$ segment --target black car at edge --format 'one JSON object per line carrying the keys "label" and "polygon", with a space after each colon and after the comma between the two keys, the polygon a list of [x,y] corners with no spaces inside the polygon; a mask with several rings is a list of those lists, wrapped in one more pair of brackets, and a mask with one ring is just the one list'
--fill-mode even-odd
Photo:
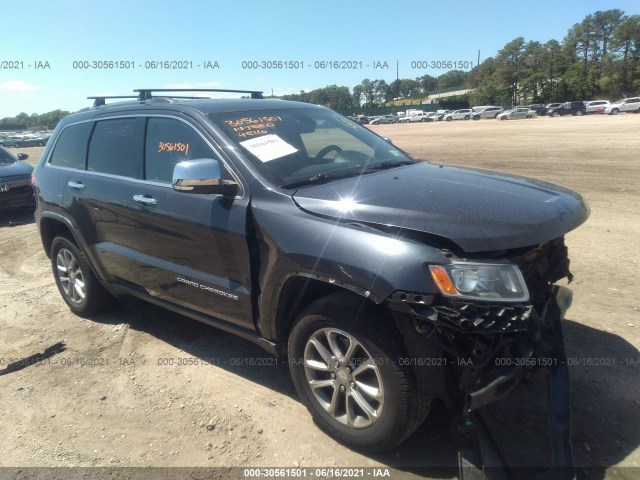
{"label": "black car at edge", "polygon": [[[385,450],[402,442],[422,423],[434,398],[443,399],[447,405],[462,405],[464,416],[501,397],[543,364],[535,359],[564,355],[560,322],[571,301],[571,290],[553,283],[571,275],[563,236],[586,220],[590,211],[580,195],[557,185],[523,177],[419,161],[366,128],[324,107],[260,97],[260,92],[249,92],[252,98],[211,100],[152,95],[158,90],[138,90],[138,99],[106,104],[106,97],[97,97],[94,107],[64,118],[56,128],[34,172],[37,199],[36,222],[61,295],[74,313],[89,317],[110,304],[114,296],[134,296],[256,342],[272,354],[287,358],[296,389],[319,426],[339,441],[363,450]],[[567,428],[560,426],[555,433],[567,438]],[[554,408],[569,408],[560,400]]]}
{"label": "black car at edge", "polygon": [[0,210],[35,207],[35,200],[31,183],[31,176],[33,171],[33,167],[24,161],[29,157],[24,153],[19,153],[16,157],[2,147],[0,147]]}

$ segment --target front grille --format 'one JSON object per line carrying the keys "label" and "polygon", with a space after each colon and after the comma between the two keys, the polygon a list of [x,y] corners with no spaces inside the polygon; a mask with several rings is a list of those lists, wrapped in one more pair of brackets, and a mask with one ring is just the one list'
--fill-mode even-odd
{"label": "front grille", "polygon": [[22,185],[14,187],[10,186],[9,190],[5,192],[0,192],[0,208],[4,209],[9,208],[15,208],[34,205],[35,201],[31,185]]}

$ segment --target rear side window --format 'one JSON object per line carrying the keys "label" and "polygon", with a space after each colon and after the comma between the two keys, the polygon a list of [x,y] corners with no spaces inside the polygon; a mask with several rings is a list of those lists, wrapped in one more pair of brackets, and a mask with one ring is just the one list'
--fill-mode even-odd
{"label": "rear side window", "polygon": [[49,164],[57,166],[78,169],[85,169],[85,164],[88,140],[93,124],[89,122],[66,126],[62,131],[57,139]]}
{"label": "rear side window", "polygon": [[106,120],[97,122],[89,146],[87,170],[103,173],[129,177],[136,177],[137,166],[136,161],[135,133],[136,118],[126,118],[122,119]]}
{"label": "rear side window", "polygon": [[158,182],[172,183],[174,165],[182,161],[203,158],[217,159],[217,156],[199,134],[190,126],[179,120],[168,118],[148,118],[145,148],[145,179]]}

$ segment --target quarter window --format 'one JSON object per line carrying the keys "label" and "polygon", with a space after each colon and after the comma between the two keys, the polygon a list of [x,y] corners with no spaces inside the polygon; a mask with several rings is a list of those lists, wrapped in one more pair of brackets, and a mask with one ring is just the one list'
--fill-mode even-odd
{"label": "quarter window", "polygon": [[78,169],[85,169],[85,164],[88,140],[93,124],[89,122],[79,124],[71,125],[65,128],[59,136],[50,159],[50,164],[63,167]]}
{"label": "quarter window", "polygon": [[97,122],[90,142],[87,169],[91,171],[129,177],[136,177],[137,167],[135,141],[135,118],[122,118],[124,119],[106,120]]}
{"label": "quarter window", "polygon": [[217,156],[199,134],[190,126],[181,121],[169,118],[148,118],[145,152],[145,179],[158,182],[171,183],[173,175],[174,166],[179,162],[192,159],[207,158],[217,159]]}

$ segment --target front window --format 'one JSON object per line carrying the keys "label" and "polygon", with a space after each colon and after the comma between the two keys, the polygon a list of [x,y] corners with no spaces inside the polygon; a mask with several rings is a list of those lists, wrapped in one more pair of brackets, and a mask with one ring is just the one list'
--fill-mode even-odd
{"label": "front window", "polygon": [[171,184],[175,165],[181,161],[204,158],[219,159],[199,134],[192,127],[181,121],[175,119],[159,117],[161,118],[148,118],[145,146],[145,157],[144,178],[151,181]]}
{"label": "front window", "polygon": [[319,108],[297,108],[214,114],[209,116],[259,171],[274,184],[285,188],[362,174],[414,162],[409,156],[391,144],[360,125],[333,111]]}

